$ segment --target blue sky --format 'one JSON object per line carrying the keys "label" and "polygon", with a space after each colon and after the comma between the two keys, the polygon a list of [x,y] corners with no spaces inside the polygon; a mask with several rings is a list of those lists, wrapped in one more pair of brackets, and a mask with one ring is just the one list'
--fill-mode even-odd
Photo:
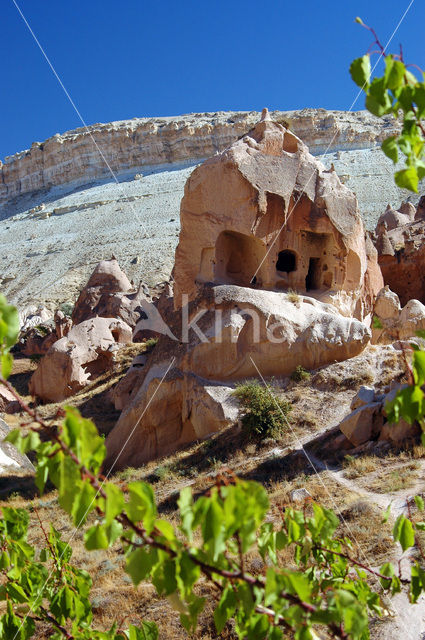
{"label": "blue sky", "polygon": [[[16,0],[84,118],[88,124],[135,117],[175,115],[186,113],[225,110],[295,109],[309,107],[348,110],[357,92],[348,75],[349,62],[366,50],[370,42],[369,34],[353,21],[357,14],[376,29],[384,42],[388,39],[411,0],[302,1],[206,0],[155,1],[135,0]],[[41,54],[11,0],[2,0],[0,28],[1,84],[0,121],[0,158],[29,147],[32,142],[82,125]],[[425,67],[424,29],[425,21],[425,1],[415,0],[391,46],[394,51],[402,41],[406,59]],[[354,109],[363,108],[364,101],[360,98]]]}

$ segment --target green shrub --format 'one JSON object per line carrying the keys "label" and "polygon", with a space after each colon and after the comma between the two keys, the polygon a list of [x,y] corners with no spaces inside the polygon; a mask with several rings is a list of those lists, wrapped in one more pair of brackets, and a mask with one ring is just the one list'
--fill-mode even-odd
{"label": "green shrub", "polygon": [[59,306],[59,309],[65,316],[70,317],[72,316],[73,310],[75,305],[71,303],[67,302],[63,303]]}
{"label": "green shrub", "polygon": [[292,373],[290,377],[292,381],[298,382],[309,379],[311,374],[307,371],[300,365],[298,365],[294,371]]}
{"label": "green shrub", "polygon": [[254,381],[248,381],[237,385],[233,394],[239,401],[241,406],[240,411],[242,426],[248,436],[257,439],[263,439],[267,437],[275,437],[287,428],[287,417],[291,409],[290,403],[283,399],[279,398],[273,389],[262,385],[256,380]]}

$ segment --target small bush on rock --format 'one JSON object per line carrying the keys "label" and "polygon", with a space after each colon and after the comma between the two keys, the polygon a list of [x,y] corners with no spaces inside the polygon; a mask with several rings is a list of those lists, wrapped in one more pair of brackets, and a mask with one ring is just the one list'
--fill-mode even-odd
{"label": "small bush on rock", "polygon": [[242,426],[246,433],[249,437],[261,440],[268,437],[275,437],[287,428],[287,417],[291,409],[291,404],[287,401],[278,397],[274,390],[269,387],[263,386],[257,380],[253,381],[249,381],[237,385],[233,395],[239,400],[241,406],[240,411]]}
{"label": "small bush on rock", "polygon": [[292,373],[290,377],[292,381],[299,382],[309,379],[311,374],[307,371],[300,365],[298,365],[294,371]]}

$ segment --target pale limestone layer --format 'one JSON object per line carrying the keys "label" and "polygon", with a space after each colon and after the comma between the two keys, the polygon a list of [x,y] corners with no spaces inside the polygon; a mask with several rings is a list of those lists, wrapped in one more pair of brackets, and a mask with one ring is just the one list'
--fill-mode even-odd
{"label": "pale limestone layer", "polygon": [[[170,118],[137,119],[89,127],[90,135],[83,128],[56,136],[8,159],[0,167],[0,290],[22,310],[28,305],[46,304],[52,309],[64,301],[74,301],[96,264],[114,254],[128,275],[136,284],[142,279],[152,287],[170,276],[179,232],[179,210],[186,180],[200,161],[230,145],[235,139],[244,135],[259,120],[258,112],[199,114]],[[397,188],[393,178],[394,165],[379,149],[379,142],[394,131],[394,122],[390,119],[380,121],[366,112],[354,113],[308,109],[295,112],[272,112],[272,118],[288,123],[315,155],[319,155],[327,168],[334,164],[336,172],[348,188],[356,193],[360,212],[367,228],[372,229],[389,202],[396,209],[409,194]],[[99,146],[113,170],[118,172],[119,185],[115,183],[94,144]]]}
{"label": "pale limestone layer", "polygon": [[[224,149],[249,130],[259,119],[259,112],[218,112],[162,118],[138,118],[104,124],[98,124],[55,135],[43,142],[34,142],[30,149],[8,157],[0,167],[0,206],[21,195],[73,182],[82,184],[111,175],[107,163],[113,172],[119,173],[141,166],[195,161],[206,158]],[[301,111],[271,112],[273,120],[288,124],[293,132],[305,142],[314,154],[337,150],[371,148],[395,131],[395,122],[390,118],[380,121],[366,112],[327,111],[323,109],[305,109]]]}

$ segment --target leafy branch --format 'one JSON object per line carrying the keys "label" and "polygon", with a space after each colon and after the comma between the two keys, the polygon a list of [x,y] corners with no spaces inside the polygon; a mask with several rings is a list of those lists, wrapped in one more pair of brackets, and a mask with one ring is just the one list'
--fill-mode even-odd
{"label": "leafy branch", "polygon": [[[397,185],[417,193],[419,181],[425,177],[424,147],[425,143],[425,126],[423,121],[425,117],[425,74],[418,66],[405,64],[402,47],[397,55],[387,53],[375,30],[357,17],[357,22],[371,33],[374,40],[367,53],[351,62],[350,71],[352,79],[366,94],[366,110],[379,117],[391,114],[397,119],[403,120],[401,134],[388,137],[382,142],[382,150],[395,164],[399,162],[400,152],[404,157],[405,168],[395,172],[394,177]],[[385,70],[383,75],[372,78],[371,56],[377,54],[384,59]],[[408,68],[415,68],[422,79],[419,79]],[[372,49],[376,45],[378,50]]]}

